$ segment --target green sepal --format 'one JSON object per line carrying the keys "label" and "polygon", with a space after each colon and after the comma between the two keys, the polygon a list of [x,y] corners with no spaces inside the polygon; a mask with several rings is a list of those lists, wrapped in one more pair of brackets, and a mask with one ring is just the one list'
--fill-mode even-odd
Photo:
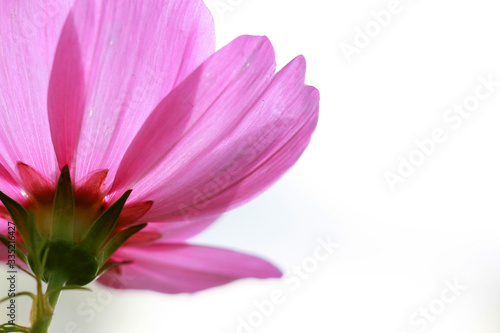
{"label": "green sepal", "polygon": [[116,267],[123,265],[132,263],[132,261],[125,261],[121,262],[113,262],[105,263],[100,269],[97,274],[97,276],[99,276],[107,270]]}
{"label": "green sepal", "polygon": [[18,294],[17,292],[15,296],[9,296],[4,298],[0,300],[0,303],[2,303],[8,300],[22,296],[28,296],[32,298],[34,300],[36,297],[36,295],[30,292],[19,292]]}
{"label": "green sepal", "polygon": [[16,265],[18,269],[22,271],[28,275],[29,276],[35,279],[36,281],[37,279],[37,277],[29,271],[21,266],[20,265]]}
{"label": "green sepal", "polygon": [[47,243],[47,255],[42,278],[47,283],[53,276],[57,276],[69,285],[75,285],[82,286],[91,282],[95,279],[98,269],[98,265],[95,256],[84,247],[80,245],[76,245],[69,242],[56,241]]}
{"label": "green sepal", "polygon": [[15,225],[17,229],[24,241],[28,244],[30,240],[28,236],[29,235],[27,222],[29,214],[23,206],[0,191],[0,199],[11,216]]}
{"label": "green sepal", "polygon": [[54,240],[73,241],[74,208],[74,201],[72,185],[68,166],[67,165],[62,168],[54,198],[51,233],[50,239]]}
{"label": "green sepal", "polygon": [[78,285],[67,285],[62,287],[54,289],[46,293],[46,296],[49,296],[54,293],[63,291],[64,290],[76,290],[87,291],[91,292],[92,290],[88,288],[83,287]]}
{"label": "green sepal", "polygon": [[21,326],[14,324],[2,324],[4,325],[0,325],[0,333],[14,332],[15,333],[30,333],[29,328],[22,326]]}
{"label": "green sepal", "polygon": [[44,246],[45,241],[40,234],[35,223],[33,214],[28,213],[24,207],[20,204],[6,195],[2,192],[0,192],[0,199],[10,214],[18,231],[25,243],[28,255],[27,256],[27,262],[37,276],[39,274],[41,269],[40,260],[39,262],[41,250]]}
{"label": "green sepal", "polygon": [[90,229],[85,236],[82,243],[90,252],[97,254],[99,250],[103,245],[106,240],[110,235],[113,230],[123,208],[132,190],[128,190],[110,207],[96,220]]}
{"label": "green sepal", "polygon": [[46,241],[41,236],[35,223],[33,214],[28,214],[27,221],[28,232],[28,236],[30,241],[27,245],[28,253],[28,262],[32,270],[36,276],[39,276],[44,265],[40,260],[43,256],[43,250],[45,246]]}
{"label": "green sepal", "polygon": [[16,242],[16,247],[20,248],[23,252],[27,253],[28,252],[25,246],[26,245],[19,242]]}
{"label": "green sepal", "polygon": [[133,226],[123,230],[111,238],[111,239],[97,256],[98,263],[102,266],[106,263],[114,252],[127,241],[130,237],[138,232],[144,228],[148,224],[141,224],[139,225]]}
{"label": "green sepal", "polygon": [[[28,264],[27,262],[27,258],[26,254],[19,245],[19,243],[15,243],[15,250],[16,258],[21,260],[23,263]],[[9,238],[2,234],[0,234],[0,242],[6,246],[8,250],[11,243],[11,242],[9,239]]]}
{"label": "green sepal", "polygon": [[27,220],[28,232],[28,236],[30,241],[31,242],[27,244],[27,248],[29,252],[36,250],[39,255],[40,251],[43,247],[46,241],[41,235],[39,231],[35,222],[34,214],[28,214]]}

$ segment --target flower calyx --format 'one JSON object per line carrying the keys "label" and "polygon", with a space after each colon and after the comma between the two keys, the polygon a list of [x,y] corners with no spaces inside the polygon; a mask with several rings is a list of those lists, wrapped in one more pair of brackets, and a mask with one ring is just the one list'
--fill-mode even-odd
{"label": "flower calyx", "polygon": [[[64,166],[62,170],[52,200],[48,200],[52,206],[33,204],[27,209],[22,205],[0,191],[0,199],[9,213],[24,243],[17,244],[20,259],[30,266],[35,276],[45,282],[56,279],[72,286],[83,286],[93,281],[108,268],[125,263],[108,262],[112,254],[133,235],[143,229],[147,224],[136,225],[117,231],[116,223],[132,190],[126,191],[115,203],[102,212],[94,211],[82,219],[81,214],[88,211],[79,204],[80,200],[75,198],[68,166]],[[80,220],[94,221],[82,227]]]}

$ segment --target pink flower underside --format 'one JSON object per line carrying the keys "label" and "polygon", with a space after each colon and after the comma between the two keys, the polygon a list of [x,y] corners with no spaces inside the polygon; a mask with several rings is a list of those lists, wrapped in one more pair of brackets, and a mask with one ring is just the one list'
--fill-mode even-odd
{"label": "pink flower underside", "polygon": [[[180,242],[204,230],[224,211],[244,203],[266,189],[296,162],[308,144],[317,122],[319,98],[317,90],[304,84],[305,59],[298,56],[276,75],[273,47],[265,37],[241,36],[214,54],[213,18],[201,1],[76,1],[75,7],[70,11],[72,1],[51,3],[49,7],[41,0],[7,0],[0,3],[0,30],[0,129],[0,189],[19,201],[22,182],[15,164],[21,161],[32,167],[48,180],[55,183],[62,165],[70,164],[73,177],[77,181],[98,170],[109,169],[106,187],[111,188],[111,201],[130,187],[134,189],[128,206],[154,204],[138,222],[169,222],[151,224],[122,251],[136,260],[147,247],[135,245],[148,240]],[[51,13],[53,19],[27,33],[25,27],[37,13]],[[139,269],[128,266],[121,269],[125,273]],[[171,249],[164,243],[156,249]],[[191,250],[175,250],[192,255]],[[250,261],[261,262],[258,258],[248,257]]]}
{"label": "pink flower underside", "polygon": [[[294,164],[308,143],[316,124],[319,95],[315,89],[304,85],[305,61],[299,56],[275,76],[274,51],[266,37],[242,36],[220,50],[189,76],[186,75],[211,52],[213,32],[211,18],[206,8],[198,1],[172,2],[143,1],[143,6],[130,1],[120,5],[115,2],[79,1],[68,17],[61,35],[59,48],[68,52],[56,52],[48,90],[49,122],[52,126],[52,137],[60,165],[71,162],[71,156],[75,155],[74,178],[79,179],[97,169],[109,169],[108,180],[115,177],[113,188],[118,195],[128,188],[134,188],[131,201],[153,200],[155,204],[142,221],[177,221],[181,218],[200,219],[215,216],[250,199],[269,186]],[[28,157],[34,154],[32,146],[27,145],[14,158],[6,151],[1,156],[8,156],[7,171],[15,160],[27,161],[43,175],[54,174],[54,163],[41,164]],[[22,142],[23,129],[16,128],[0,139],[15,138]],[[131,104],[134,88],[145,86],[149,87]],[[151,68],[161,79],[151,80]],[[31,68],[37,68],[37,58],[33,56]],[[161,97],[177,85],[158,105]],[[17,86],[30,85],[28,79]],[[80,53],[81,62],[73,60]],[[85,98],[79,96],[81,91],[86,91]],[[78,141],[76,150],[69,147]],[[165,22],[169,22],[169,29],[164,28]],[[31,109],[31,114],[40,114]]]}
{"label": "pink flower underside", "polygon": [[58,177],[57,164],[73,163],[74,178],[79,179],[95,169],[110,169],[111,179],[127,147],[153,108],[177,84],[213,52],[215,43],[212,16],[201,1],[166,1],[162,0],[132,1],[78,1],[69,15],[73,1],[5,0],[0,3],[0,86],[0,128],[4,134],[0,137],[0,163],[13,175],[17,161],[22,161],[36,169],[46,178],[53,179]]}
{"label": "pink flower underside", "polygon": [[212,16],[201,1],[168,1],[160,0],[138,1],[93,1],[77,1],[66,21],[55,57],[48,93],[49,113],[52,137],[60,166],[72,163],[76,180],[96,169],[109,169],[111,180],[128,146],[153,108],[180,82],[215,50]]}
{"label": "pink flower underside", "polygon": [[150,116],[128,149],[118,170],[113,189],[118,193],[133,185],[132,201],[150,199],[156,201],[151,210],[144,216],[142,220],[175,221],[181,216],[193,219],[214,216],[247,201],[268,187],[296,162],[308,143],[317,122],[319,96],[316,89],[304,85],[305,63],[303,57],[297,57],[274,77],[274,55],[272,47],[266,37],[241,36],[211,57],[163,100]]}
{"label": "pink flower underside", "polygon": [[[101,276],[98,281],[103,284],[117,289],[148,289],[168,293],[194,292],[221,285],[243,278],[266,278],[281,277],[281,272],[271,264],[256,257],[222,249],[209,247],[180,244],[156,244],[131,250],[126,248],[120,249],[115,259],[119,261],[133,260],[133,264],[120,266],[116,269],[108,271]],[[119,269],[121,274],[116,273]]]}

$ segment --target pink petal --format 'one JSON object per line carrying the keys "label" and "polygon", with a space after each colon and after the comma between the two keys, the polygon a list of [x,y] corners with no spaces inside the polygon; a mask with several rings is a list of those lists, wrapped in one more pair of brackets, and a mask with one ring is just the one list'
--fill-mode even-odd
{"label": "pink petal", "polygon": [[126,242],[124,246],[146,245],[154,242],[162,238],[162,234],[160,232],[151,230],[142,230],[130,237]]}
{"label": "pink petal", "polygon": [[[2,244],[0,244],[0,260],[2,263],[6,262],[7,257],[8,255],[8,251],[7,247],[6,247]],[[5,235],[6,233],[7,232],[1,231],[0,232],[0,233]]]}
{"label": "pink petal", "polygon": [[181,242],[193,237],[197,235],[205,230],[209,227],[216,221],[218,217],[214,217],[216,218],[212,218],[196,221],[191,221],[163,222],[153,222],[149,223],[144,230],[147,231],[156,232],[161,234],[161,238],[165,241],[172,242]]}
{"label": "pink petal", "polygon": [[22,201],[21,188],[18,181],[16,181],[10,172],[0,163],[0,187],[1,191],[8,195],[10,197],[17,201]]}
{"label": "pink petal", "polygon": [[[54,135],[60,164],[71,158],[74,136],[78,132],[81,117],[81,132],[76,152],[75,177],[76,181],[96,169],[109,169],[109,177],[113,180],[114,174],[125,151],[144,121],[161,99],[165,96],[214,50],[213,20],[206,6],[199,0],[174,1],[170,0],[146,0],[140,1],[118,0],[111,1],[89,0],[78,1],[72,11],[73,18],[68,22],[69,26],[61,37],[61,46],[70,50],[68,55],[62,55],[58,70],[54,71],[55,83],[67,77],[74,77],[73,81],[65,86],[60,81],[58,90],[68,93],[77,92],[74,96],[54,101],[53,133],[62,129],[62,133]],[[85,105],[80,110],[79,103],[82,85],[85,85]],[[80,53],[81,61],[71,61],[71,57]],[[65,105],[71,106],[71,110],[63,110]],[[59,128],[64,125],[66,129]]]}
{"label": "pink petal", "polygon": [[20,162],[17,165],[20,178],[23,189],[32,197],[36,199],[37,201],[46,203],[50,203],[53,198],[53,194],[55,190],[55,184],[49,182],[41,175],[35,170],[28,165]]}
{"label": "pink petal", "polygon": [[[135,185],[131,200],[154,200],[154,204],[141,221],[171,221],[204,219],[216,216],[228,209],[244,203],[263,191],[283,175],[298,159],[308,144],[317,122],[319,97],[317,89],[304,85],[305,61],[303,57],[298,57],[277,74],[270,83],[265,85],[265,90],[262,94],[249,98],[251,87],[256,88],[257,84],[235,80],[227,87],[223,86],[217,99],[206,107],[202,104],[204,113],[195,108],[189,122],[194,124],[185,130],[182,137],[167,154],[158,166]],[[161,148],[153,143],[143,139],[140,159],[149,159],[148,155]],[[252,67],[262,66],[263,59],[248,66],[247,71],[252,71]],[[183,84],[170,95],[169,100],[182,97],[170,97],[181,92]],[[151,135],[156,138],[155,126],[146,127]],[[217,72],[205,64],[200,68],[206,68],[207,73]],[[122,168],[129,165],[128,151]],[[207,75],[200,75],[201,87],[205,84],[203,78]],[[139,149],[134,142],[130,149]],[[253,78],[267,82],[264,74],[262,79]],[[120,170],[118,175],[126,174]],[[225,59],[224,64],[231,63]],[[195,101],[194,106],[200,105]]]}
{"label": "pink petal", "polygon": [[6,229],[7,229],[7,221],[11,220],[10,214],[7,209],[3,206],[0,206],[0,233],[5,234]]}
{"label": "pink petal", "polygon": [[0,6],[0,73],[0,161],[9,172],[15,169],[15,165],[19,160],[37,169],[45,178],[54,179],[56,175],[54,150],[51,141],[49,123],[47,116],[47,94],[50,75],[57,43],[62,27],[71,6],[71,1],[19,0],[2,0]]}
{"label": "pink petal", "polygon": [[[275,68],[273,47],[267,39],[263,37],[241,36],[219,51],[194,72],[165,99],[160,103],[147,120],[127,151],[118,169],[113,188],[122,190],[132,186],[178,145],[181,140],[188,141],[190,146],[183,145],[184,149],[197,151],[204,148],[203,142],[208,142],[227,126],[236,125],[241,119],[247,109],[241,106],[252,103],[265,89],[273,74]],[[185,160],[187,156],[179,156],[179,161]],[[219,124],[223,118],[226,126]],[[197,134],[195,138],[191,139],[193,133]],[[242,104],[234,109],[235,104]],[[182,152],[187,155],[188,151]],[[172,164],[171,169],[176,167]]]}
{"label": "pink petal", "polygon": [[78,34],[75,27],[74,14],[70,13],[63,28],[58,46],[56,52],[48,92],[48,113],[51,130],[52,140],[60,169],[66,165],[73,166],[74,155],[80,132],[84,108],[85,88],[85,81],[82,62],[81,47]]}
{"label": "pink petal", "polygon": [[117,289],[147,289],[167,293],[191,293],[218,286],[243,278],[279,278],[282,274],[278,269],[269,263],[259,258],[227,250],[209,247],[180,244],[158,244],[146,246],[120,249],[113,259],[118,261],[133,260],[132,264],[124,265],[103,274],[98,281],[103,284]]}
{"label": "pink petal", "polygon": [[80,203],[84,203],[90,206],[97,203],[95,201],[99,196],[103,196],[103,189],[108,172],[108,170],[96,170],[85,177],[80,180],[75,187],[75,191],[74,196]]}
{"label": "pink petal", "polygon": [[146,214],[153,205],[153,201],[146,201],[144,202],[138,202],[131,204],[125,205],[121,213],[117,222],[117,227],[127,227],[139,224],[137,221]]}

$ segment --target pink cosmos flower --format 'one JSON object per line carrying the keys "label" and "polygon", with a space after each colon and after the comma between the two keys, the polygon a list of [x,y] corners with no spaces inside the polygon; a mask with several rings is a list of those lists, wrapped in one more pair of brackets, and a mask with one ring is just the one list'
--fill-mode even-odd
{"label": "pink cosmos flower", "polygon": [[[317,122],[319,97],[318,90],[304,84],[305,60],[300,55],[276,73],[273,47],[266,37],[242,36],[215,52],[213,19],[204,4],[197,0],[118,0],[110,1],[88,0],[2,0],[0,7],[0,191],[20,204],[20,208],[3,196],[4,207],[0,208],[1,218],[12,221],[23,208],[30,214],[41,237],[58,253],[54,260],[74,263],[77,254],[61,259],[71,247],[94,241],[94,256],[108,252],[93,278],[100,274],[98,282],[116,288],[148,289],[168,293],[194,292],[247,277],[262,278],[279,277],[282,273],[271,264],[259,258],[222,249],[188,244],[186,240],[204,230],[221,214],[248,201],[269,187],[295,163],[308,144]],[[35,239],[21,225],[17,226],[25,246]],[[5,221],[1,225],[1,234],[8,234]],[[110,221],[96,227],[103,215]],[[107,247],[119,234],[121,238],[115,245]]]}

